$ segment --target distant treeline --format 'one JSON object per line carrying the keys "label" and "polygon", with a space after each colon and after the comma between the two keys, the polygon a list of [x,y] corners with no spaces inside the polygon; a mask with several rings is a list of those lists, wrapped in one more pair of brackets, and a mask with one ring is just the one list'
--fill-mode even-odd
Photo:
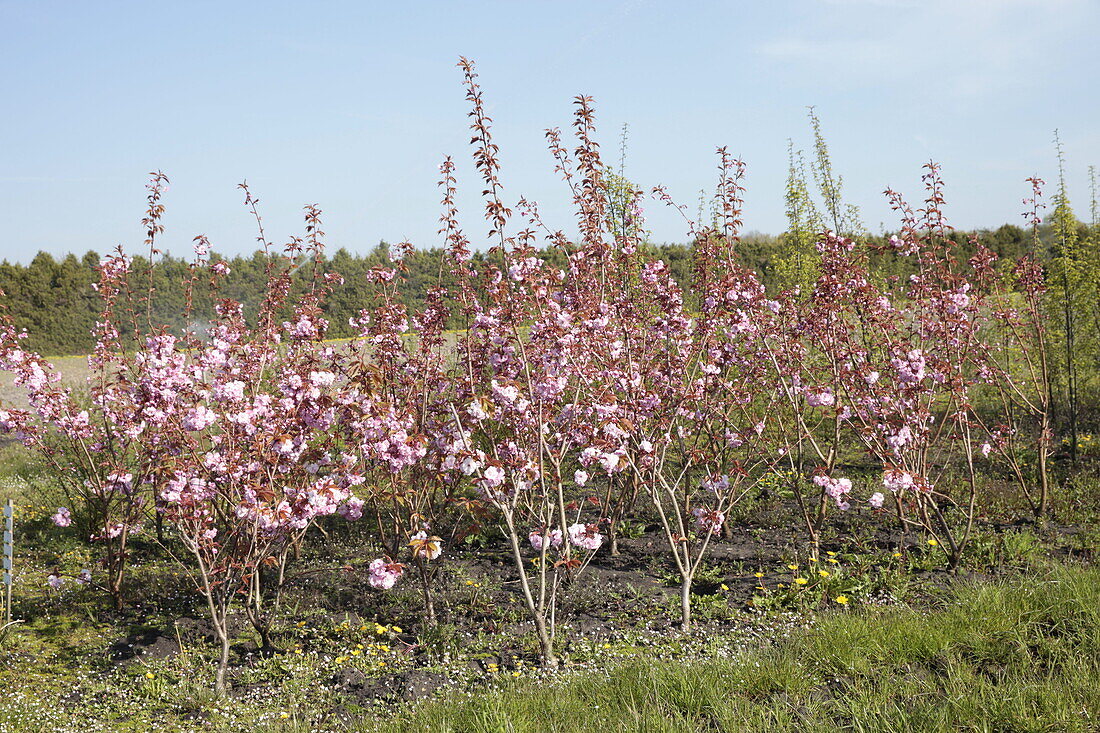
{"label": "distant treeline", "polygon": [[[6,296],[0,300],[18,325],[29,332],[26,347],[47,355],[87,354],[92,348],[94,327],[102,305],[94,287],[100,255],[91,251],[80,257],[71,254],[61,260],[41,251],[28,265],[0,263],[0,285]],[[133,269],[135,291],[145,293],[151,277],[156,293],[150,308],[145,303],[135,305],[135,317],[182,328],[189,326],[201,328],[213,305],[205,283],[197,283],[190,324],[185,322],[186,294],[182,286],[190,263],[183,258],[169,257],[160,258],[150,271],[148,260],[136,256]],[[389,246],[382,242],[367,255],[353,254],[342,248],[328,255],[324,268],[345,277],[345,285],[338,287],[326,304],[330,338],[353,336],[348,320],[371,302],[365,273],[374,267],[390,264]],[[222,286],[221,295],[243,302],[249,315],[255,312],[266,282],[269,257],[258,251],[252,255],[224,259],[231,269]],[[784,261],[790,248],[784,237],[752,234],[745,237],[738,250],[744,264],[758,272],[768,287],[785,287]],[[439,279],[441,249],[416,250],[404,259],[409,272],[401,286],[404,303],[414,310],[422,303],[425,293]],[[972,234],[1009,263],[1033,247],[1031,233],[1010,224],[995,230],[954,233],[961,246],[959,256],[964,258]],[[648,246],[650,256],[665,261],[684,290],[689,304],[692,299],[690,291],[692,247],[686,244],[662,244]],[[296,287],[306,289],[312,276],[312,266],[304,266],[296,273]],[[542,256],[550,261],[564,263],[564,254],[557,250],[544,250]],[[884,276],[907,273],[886,271],[886,257],[879,271]],[[477,253],[474,264],[483,263],[487,254]],[[451,327],[462,327],[456,320]]]}

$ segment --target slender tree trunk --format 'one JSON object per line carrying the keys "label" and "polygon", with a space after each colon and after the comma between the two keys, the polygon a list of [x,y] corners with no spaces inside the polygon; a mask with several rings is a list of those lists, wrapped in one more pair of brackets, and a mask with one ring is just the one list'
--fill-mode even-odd
{"label": "slender tree trunk", "polygon": [[1044,414],[1043,419],[1042,432],[1038,454],[1038,467],[1040,487],[1040,495],[1035,511],[1036,519],[1041,520],[1045,519],[1048,511],[1049,495],[1048,457],[1049,451],[1049,442],[1051,433],[1048,416]]}
{"label": "slender tree trunk", "polygon": [[224,626],[215,623],[216,634],[220,643],[220,649],[215,679],[215,693],[220,696],[224,695],[226,691],[226,676],[228,665],[230,646],[228,634]]}
{"label": "slender tree trunk", "polygon": [[552,669],[557,668],[558,662],[553,649],[553,642],[547,628],[546,619],[536,603],[531,591],[519,541],[515,528],[511,511],[506,509],[503,513],[508,531],[509,540],[512,549],[515,566],[518,572],[521,587],[526,605],[536,628],[536,633],[540,647],[540,655],[543,666]]}
{"label": "slender tree trunk", "polygon": [[430,625],[434,626],[436,622],[436,614],[428,576],[428,572],[423,559],[419,556],[415,558],[418,572],[424,604],[425,619]]}
{"label": "slender tree trunk", "polygon": [[691,594],[692,578],[690,574],[682,575],[681,594],[681,631],[687,633],[691,627]]}
{"label": "slender tree trunk", "polygon": [[929,502],[932,506],[935,515],[943,533],[943,535],[948,544],[947,552],[948,556],[948,570],[954,573],[957,571],[961,560],[962,549],[957,542],[944,515],[935,500],[930,498]]}

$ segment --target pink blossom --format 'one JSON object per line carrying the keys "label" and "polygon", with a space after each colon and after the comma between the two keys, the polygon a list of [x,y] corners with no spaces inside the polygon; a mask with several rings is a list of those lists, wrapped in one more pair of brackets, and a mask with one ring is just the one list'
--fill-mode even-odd
{"label": "pink blossom", "polygon": [[118,491],[129,494],[132,489],[133,476],[129,473],[116,473],[109,474],[106,480],[105,485],[105,489],[109,491]]}
{"label": "pink blossom", "polygon": [[467,406],[466,411],[469,416],[478,421],[489,418],[491,414],[488,410],[488,406],[480,400],[474,400]]}
{"label": "pink blossom", "polygon": [[692,514],[695,516],[697,525],[701,531],[709,533],[715,533],[720,530],[725,520],[725,514],[716,510],[709,510],[701,507],[697,507],[692,510]]}
{"label": "pink blossom", "polygon": [[362,517],[364,502],[363,500],[353,496],[338,508],[337,511],[346,521],[356,521]]}
{"label": "pink blossom", "polygon": [[398,563],[388,562],[380,557],[371,561],[368,566],[369,576],[368,582],[372,587],[382,590],[387,590],[392,589],[404,571],[404,566]]}
{"label": "pink blossom", "polygon": [[217,418],[216,414],[204,405],[198,405],[188,411],[183,423],[183,429],[190,431],[197,431],[202,430],[215,422]]}
{"label": "pink blossom", "polygon": [[878,509],[882,508],[884,501],[884,495],[880,492],[874,492],[868,500],[868,504],[872,507]]}
{"label": "pink blossom", "polygon": [[478,471],[481,468],[482,462],[475,457],[467,454],[463,459],[459,467],[462,473],[468,476],[472,475]]}
{"label": "pink blossom", "polygon": [[903,256],[907,256],[915,254],[919,251],[919,244],[913,239],[904,240],[895,235],[891,235],[889,242],[890,246],[897,252]]}
{"label": "pink blossom", "polygon": [[923,351],[919,349],[912,349],[905,354],[904,358],[893,358],[892,363],[898,373],[899,378],[903,383],[910,384],[916,383],[924,379],[926,375],[926,360]]}
{"label": "pink blossom", "polygon": [[245,392],[245,383],[239,380],[233,380],[215,386],[214,391],[215,398],[220,401],[238,401],[243,400]]}
{"label": "pink blossom", "polygon": [[336,376],[333,372],[326,370],[316,370],[309,373],[309,381],[314,385],[318,387],[325,388],[332,386],[336,380]]}
{"label": "pink blossom", "polygon": [[505,476],[505,472],[500,466],[494,465],[490,465],[483,471],[482,475],[484,479],[490,486],[495,487],[503,483]]}
{"label": "pink blossom", "polygon": [[727,492],[731,484],[728,476],[723,475],[713,476],[703,480],[700,485],[704,489],[711,491],[720,497]]}
{"label": "pink blossom", "polygon": [[841,510],[846,510],[844,497],[850,493],[852,489],[852,483],[850,479],[846,478],[835,478],[822,474],[818,474],[813,477],[813,482],[822,488],[827,496],[833,499]]}
{"label": "pink blossom", "polygon": [[410,543],[413,549],[413,553],[414,557],[421,557],[427,560],[435,560],[442,554],[442,540],[438,537],[428,535],[427,532],[422,530],[412,535]]}
{"label": "pink blossom", "polygon": [[830,389],[825,388],[815,392],[808,392],[806,395],[806,401],[808,405],[813,407],[822,406],[831,406],[835,404],[835,397]]}
{"label": "pink blossom", "polygon": [[544,533],[537,531],[532,531],[528,536],[529,541],[533,549],[538,552],[542,551],[547,536],[549,537],[550,545],[555,548],[559,548],[562,543],[563,537],[561,529],[556,528]]}
{"label": "pink blossom", "polygon": [[918,482],[910,472],[892,469],[885,472],[883,478],[884,487],[896,494],[902,492],[912,489],[918,485]]}
{"label": "pink blossom", "polygon": [[617,452],[608,452],[603,454],[599,457],[599,461],[604,470],[611,473],[621,470],[623,461],[622,460],[623,456]]}
{"label": "pink blossom", "polygon": [[67,527],[71,525],[72,521],[70,511],[65,507],[59,507],[55,513],[51,518],[55,525],[59,527]]}
{"label": "pink blossom", "polygon": [[886,442],[896,454],[900,454],[902,450],[914,442],[914,436],[912,431],[908,425],[902,425],[900,429],[887,436]]}
{"label": "pink blossom", "polygon": [[289,455],[293,453],[295,448],[295,441],[290,435],[281,435],[276,437],[272,444],[272,450],[276,453],[282,455]]}
{"label": "pink blossom", "polygon": [[602,545],[603,539],[603,535],[598,532],[598,526],[594,524],[575,523],[568,528],[568,534],[570,542],[574,545],[591,551],[595,551]]}

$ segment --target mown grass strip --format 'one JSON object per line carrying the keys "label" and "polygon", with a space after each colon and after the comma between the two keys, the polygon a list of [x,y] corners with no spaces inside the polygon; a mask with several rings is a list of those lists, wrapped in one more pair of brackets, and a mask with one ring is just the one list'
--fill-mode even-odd
{"label": "mown grass strip", "polygon": [[569,675],[554,684],[519,681],[505,688],[471,696],[453,695],[405,711],[389,721],[361,721],[360,731],[498,731],[533,732],[610,730],[621,731],[1094,731],[1100,728],[1100,570],[1061,566],[1040,574],[976,585],[962,583],[934,609],[884,607],[829,614],[821,618],[811,631],[801,632],[774,647],[750,651],[736,658],[688,662],[659,662],[641,657],[601,673]]}

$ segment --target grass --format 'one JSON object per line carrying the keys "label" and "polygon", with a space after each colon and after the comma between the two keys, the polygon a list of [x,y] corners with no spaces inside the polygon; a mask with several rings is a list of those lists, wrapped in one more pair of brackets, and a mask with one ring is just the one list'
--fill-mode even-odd
{"label": "grass", "polygon": [[797,632],[774,647],[750,649],[733,658],[655,663],[641,656],[601,672],[581,673],[552,683],[508,682],[500,689],[473,695],[453,695],[408,711],[388,721],[361,724],[358,730],[385,731],[639,731],[1093,731],[1100,727],[1100,570],[1066,566],[995,583],[961,584],[933,609],[874,607],[823,615],[809,631]]}
{"label": "grass", "polygon": [[[923,543],[901,554],[874,544],[870,526],[859,526],[814,564],[793,549],[766,548],[752,560],[715,561],[702,579],[720,590],[695,598],[699,627],[687,637],[654,622],[670,616],[659,597],[623,598],[614,631],[571,632],[561,649],[566,669],[553,674],[532,668],[532,651],[516,635],[517,608],[495,574],[475,565],[454,564],[444,606],[482,620],[424,629],[417,622],[418,590],[405,588],[382,596],[362,596],[337,573],[311,575],[276,617],[276,643],[284,652],[271,657],[250,655],[256,640],[243,621],[234,634],[233,689],[225,699],[211,696],[213,648],[193,621],[204,616],[186,574],[146,544],[136,545],[133,581],[141,607],[120,615],[107,611],[99,593],[70,583],[60,593],[45,588],[44,577],[54,567],[69,575],[94,565],[95,550],[47,519],[61,499],[41,465],[16,446],[0,447],[0,497],[18,501],[16,616],[26,621],[0,640],[0,731],[383,731],[888,731],[1100,731],[1100,570],[1086,566],[1099,546],[1096,477],[1082,473],[1067,481],[1059,506],[1068,526],[981,524],[959,581],[937,571],[942,559]],[[180,640],[181,653],[119,662],[107,654],[120,640],[149,631]],[[359,540],[334,533],[328,546],[306,551],[301,566],[313,570],[346,564]],[[426,675],[438,697],[411,703],[400,702],[410,675]],[[722,579],[759,574],[752,600],[726,590]],[[602,598],[613,586],[595,586],[573,600],[579,615],[594,597]],[[659,566],[645,577],[659,581]]]}
{"label": "grass", "polygon": [[[86,356],[60,356],[56,357],[48,357],[48,361],[60,372],[62,385],[69,387],[76,387],[84,385],[89,373]],[[11,372],[0,372],[0,404],[25,410],[28,406],[26,391],[13,383],[14,377]]]}

